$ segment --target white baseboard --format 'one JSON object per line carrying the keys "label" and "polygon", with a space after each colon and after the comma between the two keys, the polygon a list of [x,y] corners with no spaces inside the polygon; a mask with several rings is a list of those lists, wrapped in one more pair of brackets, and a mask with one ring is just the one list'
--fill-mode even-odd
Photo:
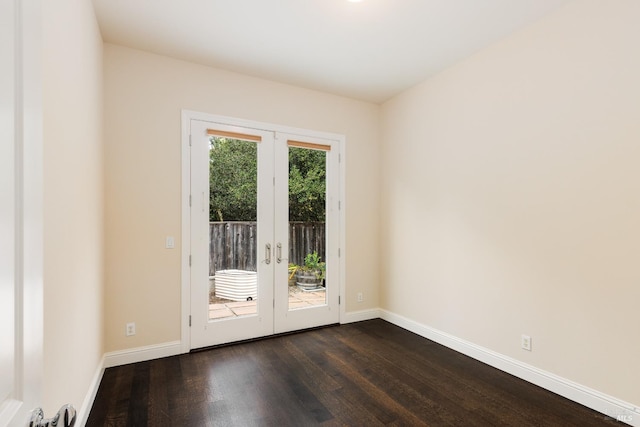
{"label": "white baseboard", "polygon": [[103,366],[106,368],[145,361],[151,360],[159,358],[183,354],[181,341],[173,341],[165,343],[117,351],[106,353],[104,357],[105,361]]}
{"label": "white baseboard", "polygon": [[576,402],[601,413],[635,427],[640,427],[640,408],[634,405],[576,383],[569,380],[485,348],[438,330],[419,323],[407,318],[385,310],[379,310],[380,318],[454,350],[536,385]]}
{"label": "white baseboard", "polygon": [[94,402],[104,373],[105,367],[105,357],[103,356],[97,368],[93,378],[90,385],[87,395],[86,395],[82,405],[77,414],[77,418],[76,425],[81,426],[85,426],[87,421]]}
{"label": "white baseboard", "polygon": [[365,310],[350,312],[346,312],[342,317],[340,323],[344,324],[362,321],[380,318],[380,309],[369,309]]}

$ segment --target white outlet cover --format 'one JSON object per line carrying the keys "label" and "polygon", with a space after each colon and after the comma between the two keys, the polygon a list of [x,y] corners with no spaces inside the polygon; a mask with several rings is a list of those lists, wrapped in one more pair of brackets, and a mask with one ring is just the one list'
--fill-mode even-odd
{"label": "white outlet cover", "polygon": [[136,332],[135,323],[127,323],[126,326],[126,332],[125,330],[126,336],[131,336],[135,335]]}
{"label": "white outlet cover", "polygon": [[522,335],[521,338],[521,345],[522,349],[529,351],[531,351],[531,337],[527,335]]}

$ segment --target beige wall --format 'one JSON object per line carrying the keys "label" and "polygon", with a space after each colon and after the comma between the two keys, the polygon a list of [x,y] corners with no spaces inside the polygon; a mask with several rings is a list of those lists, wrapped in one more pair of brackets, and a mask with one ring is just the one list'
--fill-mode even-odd
{"label": "beige wall", "polygon": [[[640,314],[640,134],[640,1],[579,0],[384,104],[383,116],[381,247],[385,247],[380,307],[637,405],[640,401],[640,341],[637,337]],[[520,334],[532,336],[533,352],[520,350]]]}
{"label": "beige wall", "polygon": [[44,407],[46,416],[52,416],[64,403],[72,403],[78,410],[82,405],[103,354],[103,190],[102,167],[102,43],[91,3],[83,0],[63,0],[54,2],[43,2],[43,102],[44,156]]}
{"label": "beige wall", "polygon": [[[375,231],[378,227],[378,128],[379,106],[236,74],[113,45],[106,44],[104,60],[105,81],[106,279],[106,350],[110,351],[180,340],[180,267],[181,109],[185,109],[270,123],[346,135],[347,251],[347,311],[378,307],[378,239]],[[124,337],[126,322],[136,322],[138,332],[132,337]],[[164,238],[170,235],[176,237],[176,249],[164,249]],[[364,292],[366,301],[359,304],[355,302],[357,292]]]}

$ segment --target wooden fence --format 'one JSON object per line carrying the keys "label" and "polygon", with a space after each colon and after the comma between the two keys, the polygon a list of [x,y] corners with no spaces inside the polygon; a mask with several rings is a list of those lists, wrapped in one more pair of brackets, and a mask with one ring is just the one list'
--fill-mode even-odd
{"label": "wooden fence", "polygon": [[[257,260],[264,256],[264,249],[258,253],[257,242],[257,229],[256,222],[210,222],[210,264],[209,273],[212,277],[217,270],[234,269],[256,271]],[[325,256],[325,222],[289,222],[289,252],[288,263],[303,265],[305,256],[316,251],[322,261],[326,261]],[[275,262],[275,248],[272,248],[272,258]]]}

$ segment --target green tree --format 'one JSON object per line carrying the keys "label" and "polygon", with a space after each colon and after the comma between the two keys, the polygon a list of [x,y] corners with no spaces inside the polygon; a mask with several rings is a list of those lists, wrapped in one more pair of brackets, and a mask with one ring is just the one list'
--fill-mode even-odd
{"label": "green tree", "polygon": [[257,217],[256,207],[257,201],[257,148],[255,143],[227,138],[211,137],[210,142],[210,221],[255,221]]}
{"label": "green tree", "polygon": [[326,171],[326,152],[295,147],[289,147],[289,221],[314,221],[325,222]]}
{"label": "green tree", "polygon": [[[255,221],[257,217],[256,207],[257,203],[257,148],[255,143],[228,138],[210,137],[210,221]],[[290,146],[289,151],[289,221],[325,221],[326,168],[326,152]]]}

